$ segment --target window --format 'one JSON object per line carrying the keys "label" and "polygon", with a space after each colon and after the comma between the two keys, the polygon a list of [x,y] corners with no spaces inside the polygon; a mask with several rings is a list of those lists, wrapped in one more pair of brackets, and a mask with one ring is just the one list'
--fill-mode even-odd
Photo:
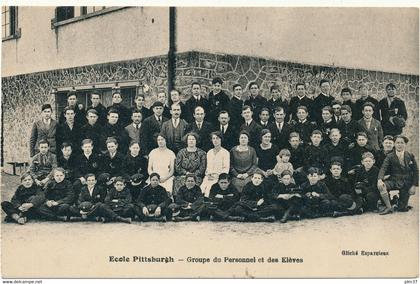
{"label": "window", "polygon": [[74,7],[57,7],[56,10],[56,18],[57,22],[67,20],[72,18],[76,15],[74,15],[75,10]]}
{"label": "window", "polygon": [[18,30],[17,27],[17,10],[18,8],[14,6],[2,6],[2,38],[3,40],[12,38],[16,38],[20,35]]}
{"label": "window", "polygon": [[87,19],[93,17],[99,16],[115,11],[126,8],[128,7],[96,6],[57,6],[55,12],[55,17],[51,20],[51,24],[52,29],[56,28],[60,26],[79,21]]}
{"label": "window", "polygon": [[[76,90],[76,94],[77,98],[79,104],[82,104],[85,110],[91,105],[90,94],[94,91],[100,94],[101,102],[106,108],[112,104],[112,93],[115,91],[111,88],[96,88],[94,89]],[[137,86],[131,86],[129,87],[121,87],[119,90],[121,94],[122,98],[122,104],[127,107],[130,108],[135,105],[134,101],[136,94],[137,90]],[[67,100],[66,96],[69,91],[58,91],[56,94],[56,113],[57,119],[67,104]]]}
{"label": "window", "polygon": [[81,15],[84,15],[96,12],[102,10],[106,8],[106,6],[85,6],[83,7],[79,7],[81,8],[80,12],[81,10]]}

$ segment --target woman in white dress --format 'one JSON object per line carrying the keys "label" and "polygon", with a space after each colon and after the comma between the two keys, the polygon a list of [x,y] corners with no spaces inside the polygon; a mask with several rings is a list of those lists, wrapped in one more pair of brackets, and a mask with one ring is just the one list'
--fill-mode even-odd
{"label": "woman in white dress", "polygon": [[207,165],[206,169],[205,176],[201,185],[201,189],[206,198],[208,197],[211,188],[213,184],[217,183],[219,175],[223,173],[229,174],[230,164],[230,153],[225,149],[221,147],[222,134],[218,131],[211,133],[211,138],[214,148],[209,150],[207,153]]}
{"label": "woman in white dress", "polygon": [[159,134],[157,137],[157,141],[158,147],[152,150],[149,155],[148,170],[149,175],[154,172],[160,174],[160,185],[166,189],[166,191],[172,194],[174,176],[175,162],[176,157],[173,151],[172,151],[166,147],[166,139],[163,135]]}

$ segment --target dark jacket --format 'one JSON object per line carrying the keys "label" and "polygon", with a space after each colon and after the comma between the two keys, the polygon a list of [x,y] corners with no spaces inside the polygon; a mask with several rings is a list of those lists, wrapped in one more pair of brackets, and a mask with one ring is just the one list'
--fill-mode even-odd
{"label": "dark jacket", "polygon": [[155,188],[153,188],[149,185],[142,189],[136,202],[136,203],[141,209],[149,205],[157,205],[158,207],[165,208],[170,204],[171,200],[169,197],[168,193],[166,191],[163,187],[159,185]]}
{"label": "dark jacket", "polygon": [[195,185],[192,189],[188,189],[185,185],[180,188],[179,189],[175,197],[175,201],[178,205],[183,206],[187,205],[190,203],[201,203],[204,201],[204,197],[201,190],[199,186]]}
{"label": "dark jacket", "polygon": [[418,167],[415,156],[413,154],[406,151],[404,153],[404,162],[402,165],[400,162],[395,151],[387,155],[385,159],[379,172],[378,179],[383,179],[386,174],[390,173],[390,179],[395,181],[400,182],[408,187],[414,186],[418,186],[418,182],[419,176]]}
{"label": "dark jacket", "polygon": [[333,97],[329,95],[327,96],[321,93],[313,100],[312,109],[312,114],[311,119],[317,122],[317,123],[321,123],[322,121],[322,108],[326,106],[330,106],[332,102],[334,99]]}
{"label": "dark jacket", "polygon": [[46,200],[53,200],[57,202],[59,204],[67,204],[71,205],[73,203],[75,196],[74,198],[74,193],[71,181],[65,180],[59,183],[57,183],[53,179],[47,186],[44,193],[45,195]]}
{"label": "dark jacket", "polygon": [[213,91],[210,92],[208,96],[209,106],[208,121],[215,125],[217,125],[219,112],[223,110],[227,111],[229,106],[229,96],[222,90],[216,95],[214,95]]}
{"label": "dark jacket", "polygon": [[361,166],[356,169],[355,179],[354,177],[355,184],[358,183],[363,183],[363,187],[362,194],[365,195],[368,193],[371,193],[378,194],[377,183],[378,179],[379,169],[375,166],[374,166],[368,171],[366,171],[365,167]]}
{"label": "dark jacket", "polygon": [[118,111],[119,115],[118,124],[123,128],[129,124],[130,124],[131,120],[131,110],[129,109],[125,106],[120,103],[118,104],[113,104],[107,108],[107,112],[108,111],[112,109],[116,109]]}
{"label": "dark jacket", "polygon": [[384,135],[392,135],[394,136],[402,133],[402,128],[395,125],[390,121],[390,117],[400,117],[407,121],[407,112],[406,107],[404,101],[398,98],[394,98],[390,105],[389,105],[386,97],[379,101],[379,110],[380,120],[384,131]]}
{"label": "dark jacket", "polygon": [[101,160],[99,155],[95,153],[93,153],[89,156],[89,160],[82,152],[76,159],[76,161],[77,167],[75,168],[74,177],[77,178],[83,177],[89,173],[93,173],[96,177],[101,171],[102,166],[101,164]]}
{"label": "dark jacket", "polygon": [[101,172],[104,173],[108,173],[113,177],[121,176],[123,174],[124,166],[124,157],[118,150],[112,159],[108,150],[106,153],[101,156],[101,163],[102,167]]}
{"label": "dark jacket", "polygon": [[76,163],[76,159],[74,155],[73,154],[68,158],[70,159],[66,159],[62,156],[59,156],[57,160],[57,166],[63,168],[65,171],[65,178],[69,180],[73,180],[74,178],[74,173],[75,169],[79,166]]}
{"label": "dark jacket", "polygon": [[[223,210],[227,210],[232,207],[235,203],[239,201],[240,197],[240,194],[236,188],[231,184],[229,186],[226,190],[222,190],[219,185],[218,182],[211,187],[209,195],[209,200],[214,204],[220,209]],[[216,195],[220,195],[224,196],[220,198],[216,197]]]}
{"label": "dark jacket", "polygon": [[100,103],[95,107],[92,106],[92,105],[87,108],[87,111],[91,109],[92,109],[96,110],[98,114],[98,118],[97,123],[102,126],[107,122],[107,116],[108,112],[105,106],[104,106]]}
{"label": "dark jacket", "polygon": [[215,129],[215,131],[220,131],[222,136],[222,147],[229,151],[235,146],[239,143],[238,140],[239,136],[238,132],[238,128],[233,124],[229,123],[227,129],[225,125],[225,129],[226,128],[224,133],[222,132],[220,123]]}
{"label": "dark jacket", "polygon": [[270,130],[272,137],[272,143],[273,143],[278,146],[279,149],[283,149],[288,147],[288,141],[291,130],[291,128],[288,123],[284,122],[283,126],[280,130],[277,126],[276,122],[274,120],[273,122],[269,124],[268,129]]}
{"label": "dark jacket", "polygon": [[302,193],[304,194],[314,192],[318,193],[321,196],[318,198],[323,199],[329,199],[333,198],[333,197],[329,190],[324,182],[320,181],[313,185],[311,185],[309,181],[307,181],[301,185]]}
{"label": "dark jacket", "polygon": [[[291,119],[297,121],[298,119],[296,115],[297,110],[298,106],[306,106],[307,110],[308,108],[308,113],[311,114],[312,103],[313,101],[306,96],[305,96],[301,99],[297,96],[293,96],[295,97],[292,97],[289,104],[289,108]],[[312,118],[308,116],[309,120],[312,120]]]}
{"label": "dark jacket", "polygon": [[99,203],[100,202],[104,204],[107,193],[106,188],[100,187],[102,186],[95,185],[91,196],[90,194],[87,185],[86,185],[82,187],[78,198],[77,203],[79,205],[83,202],[90,202],[93,204]]}
{"label": "dark jacket", "polygon": [[263,206],[269,204],[271,196],[269,190],[265,187],[263,183],[258,186],[256,186],[251,182],[250,182],[245,185],[243,189],[241,198],[240,199],[241,203],[246,204],[246,206],[252,209],[258,208],[257,203],[260,199],[264,199],[264,203],[259,206]]}
{"label": "dark jacket", "polygon": [[193,96],[191,94],[191,97],[186,101],[185,105],[186,111],[186,115],[185,120],[190,123],[192,123],[194,120],[193,114],[196,107],[199,106],[203,107],[204,110],[207,118],[206,117],[206,121],[208,119],[209,109],[209,102],[206,98],[202,97],[198,100]]}
{"label": "dark jacket", "polygon": [[[74,153],[80,152],[80,135],[81,131],[80,126],[75,123],[74,124],[72,129],[71,130],[69,126],[65,121],[64,123],[60,123],[57,127],[56,136],[56,140],[57,146],[60,150],[63,142],[71,143],[73,146],[72,148]],[[58,153],[61,155],[61,152]]]}
{"label": "dark jacket", "polygon": [[39,120],[33,124],[30,139],[30,156],[32,157],[40,151],[38,149],[39,145],[39,141],[43,140],[47,140],[50,145],[50,151],[55,154],[56,152],[56,138],[57,122],[52,119],[49,125],[45,125],[43,121]]}
{"label": "dark jacket", "polygon": [[113,211],[117,211],[122,210],[128,206],[130,206],[132,201],[130,190],[126,187],[121,191],[116,191],[115,187],[111,187],[105,199],[105,204],[109,206]]}
{"label": "dark jacket", "polygon": [[93,126],[89,124],[88,123],[82,126],[80,130],[79,145],[81,145],[81,141],[85,139],[91,139],[93,142],[94,151],[98,153],[99,153],[101,149],[101,145],[102,125],[101,126],[98,122],[93,125]]}
{"label": "dark jacket", "polygon": [[351,143],[355,142],[356,138],[356,135],[358,131],[358,126],[356,121],[354,120],[349,121],[351,122],[345,123],[342,119],[337,123],[337,127],[339,128],[341,135],[341,140],[347,145],[351,144]]}
{"label": "dark jacket", "polygon": [[249,99],[244,102],[244,105],[248,105],[252,108],[253,114],[253,119],[256,121],[260,120],[259,119],[259,115],[261,111],[262,107],[263,109],[264,107],[269,108],[269,106],[266,98],[262,97],[261,95],[257,95],[254,99],[251,95]]}
{"label": "dark jacket", "polygon": [[168,119],[162,116],[161,118],[162,120],[160,125],[155,116],[156,115],[152,115],[150,116],[144,120],[141,126],[140,132],[143,136],[143,139],[140,140],[140,145],[142,150],[145,154],[149,154],[151,150],[152,150],[157,147],[157,144],[155,139],[157,134],[160,133],[163,122],[167,121]]}
{"label": "dark jacket", "polygon": [[315,167],[319,169],[324,172],[326,171],[328,155],[327,151],[325,147],[321,145],[317,147],[313,145],[308,145],[305,149],[305,158],[304,163],[305,169],[309,169],[311,167]]}
{"label": "dark jacket", "polygon": [[243,119],[241,115],[242,114],[242,110],[244,103],[245,102],[241,99],[236,98],[238,97],[233,96],[230,101],[228,106],[228,110],[230,117],[230,121],[229,123],[233,125],[238,127],[243,124]]}
{"label": "dark jacket", "polygon": [[[249,145],[256,149],[260,143],[260,134],[263,128],[253,120],[252,120],[249,126],[248,127],[244,122],[240,128],[240,131],[244,130],[248,132],[250,134],[249,141]],[[239,140],[238,143],[239,145]]]}
{"label": "dark jacket", "polygon": [[112,125],[108,123],[106,123],[102,130],[100,146],[101,150],[105,151],[107,150],[106,141],[108,138],[113,137],[117,140],[118,144],[118,148],[120,152],[125,153],[127,152],[129,140],[128,136],[125,130],[122,126],[118,124]]}
{"label": "dark jacket", "polygon": [[325,179],[325,183],[330,192],[335,198],[339,198],[341,194],[347,194],[351,196],[355,196],[355,193],[353,188],[352,188],[348,179],[344,177],[341,177],[337,179],[331,176],[333,175],[329,174]]}
{"label": "dark jacket", "polygon": [[200,138],[196,146],[206,152],[212,148],[212,144],[210,134],[214,131],[214,127],[210,122],[204,121],[202,122],[201,129],[199,130],[196,122],[194,121],[189,124],[188,125],[186,129],[186,133],[190,132],[194,132],[198,134]]}
{"label": "dark jacket", "polygon": [[306,146],[310,141],[310,137],[312,133],[313,130],[318,129],[316,122],[310,121],[307,118],[305,122],[296,121],[294,120],[290,123],[291,131],[291,132],[295,132],[299,133],[301,139]]}
{"label": "dark jacket", "polygon": [[130,176],[139,173],[145,175],[143,176],[147,176],[147,169],[148,163],[146,159],[142,156],[140,154],[134,158],[131,154],[127,154],[124,158],[123,165],[123,169],[122,173],[125,175],[129,175]]}
{"label": "dark jacket", "polygon": [[32,203],[34,207],[38,207],[45,202],[45,197],[43,191],[34,183],[30,188],[26,188],[22,185],[19,186],[16,190],[12,198],[11,197],[11,202],[15,208],[21,207],[20,206],[24,203]]}

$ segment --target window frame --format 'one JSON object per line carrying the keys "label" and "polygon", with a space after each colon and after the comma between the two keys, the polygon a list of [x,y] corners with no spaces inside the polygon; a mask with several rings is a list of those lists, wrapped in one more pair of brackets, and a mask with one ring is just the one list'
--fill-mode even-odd
{"label": "window frame", "polygon": [[[14,39],[16,39],[21,37],[21,30],[18,25],[18,6],[7,6],[9,9],[8,14],[9,12],[9,27],[11,30],[11,34],[3,38],[2,36],[2,42]],[[2,27],[3,29],[3,24]]]}
{"label": "window frame", "polygon": [[[125,6],[107,7],[98,11],[92,12],[93,13],[82,14],[83,8],[83,6],[79,7],[81,16],[77,16],[66,20],[58,21],[57,20],[57,14],[56,12],[58,7],[56,7],[55,12],[54,18],[52,19],[51,20],[51,29],[55,29],[61,26],[67,25],[73,23],[85,20],[91,18],[99,16],[116,11],[127,8],[132,8]],[[77,6],[75,6],[76,10]]]}

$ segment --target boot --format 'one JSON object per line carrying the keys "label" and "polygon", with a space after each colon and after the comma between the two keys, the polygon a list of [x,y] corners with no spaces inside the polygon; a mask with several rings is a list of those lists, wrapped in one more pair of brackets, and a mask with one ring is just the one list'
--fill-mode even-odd
{"label": "boot", "polygon": [[292,207],[289,207],[285,212],[283,216],[280,220],[281,223],[286,223],[288,219],[290,213],[292,209]]}
{"label": "boot", "polygon": [[11,215],[10,218],[18,223],[18,224],[23,225],[26,223],[26,219],[25,217],[21,217],[21,216],[15,213]]}
{"label": "boot", "polygon": [[58,221],[59,220],[65,222],[69,221],[69,217],[67,216],[58,216],[56,217]]}
{"label": "boot", "polygon": [[383,215],[392,214],[393,212],[394,211],[392,207],[388,208],[386,208],[382,211],[378,214],[380,215]]}
{"label": "boot", "polygon": [[124,218],[120,216],[117,216],[115,219],[116,221],[124,223],[131,224],[131,218]]}
{"label": "boot", "polygon": [[229,216],[225,219],[229,221],[243,222],[245,219],[244,217],[238,216]]}
{"label": "boot", "polygon": [[261,217],[260,216],[259,221],[264,222],[275,222],[275,220],[276,220],[274,216],[269,216],[267,217]]}
{"label": "boot", "polygon": [[384,191],[386,192],[381,192],[380,194],[384,204],[385,204],[386,208],[378,214],[383,215],[385,215],[393,213],[393,208],[390,201],[388,192]]}

